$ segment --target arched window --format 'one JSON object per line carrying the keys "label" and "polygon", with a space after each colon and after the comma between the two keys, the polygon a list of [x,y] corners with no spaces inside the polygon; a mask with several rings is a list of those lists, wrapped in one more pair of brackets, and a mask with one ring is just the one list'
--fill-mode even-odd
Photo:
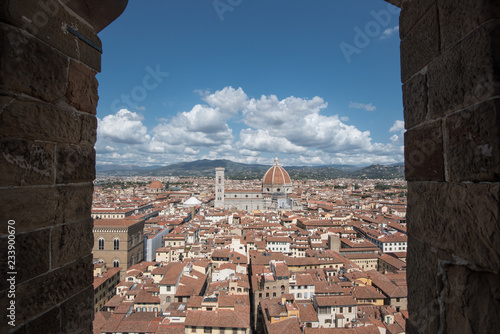
{"label": "arched window", "polygon": [[132,254],[130,257],[130,265],[131,267],[134,263],[134,257]]}
{"label": "arched window", "polygon": [[113,265],[115,267],[119,267],[119,261],[118,260],[114,260]]}
{"label": "arched window", "polygon": [[118,238],[115,238],[114,241],[114,250],[119,250],[119,244],[120,242]]}
{"label": "arched window", "polygon": [[138,263],[142,260],[141,257],[141,251],[139,250],[137,254],[137,263]]}
{"label": "arched window", "polygon": [[104,250],[104,240],[103,238],[99,238],[98,243],[98,249],[100,250]]}
{"label": "arched window", "polygon": [[171,302],[171,298],[172,297],[168,296],[167,295],[166,302],[170,303]]}

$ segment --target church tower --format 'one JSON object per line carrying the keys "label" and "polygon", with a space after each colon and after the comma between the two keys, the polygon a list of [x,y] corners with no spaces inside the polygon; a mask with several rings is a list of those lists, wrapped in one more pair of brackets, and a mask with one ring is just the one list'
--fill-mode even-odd
{"label": "church tower", "polygon": [[214,207],[217,208],[224,208],[224,181],[225,175],[224,177],[225,168],[221,167],[218,167],[214,170],[216,171],[215,180],[215,202]]}

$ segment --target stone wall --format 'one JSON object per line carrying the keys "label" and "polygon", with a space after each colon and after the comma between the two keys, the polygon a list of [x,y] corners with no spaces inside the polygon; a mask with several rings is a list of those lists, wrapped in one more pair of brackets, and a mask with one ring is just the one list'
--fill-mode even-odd
{"label": "stone wall", "polygon": [[[88,333],[92,332],[93,302],[92,250],[93,240],[90,212],[95,174],[96,107],[98,99],[96,74],[100,69],[100,41],[97,35],[98,29],[81,17],[92,13],[92,1],[62,1],[2,0],[0,4],[0,138],[0,220],[1,224],[0,245],[0,270],[2,277],[13,277],[16,283],[12,285],[3,278],[0,283],[2,317],[0,327],[1,333]],[[127,1],[110,1],[115,10],[95,18],[100,30],[118,16],[125,7]],[[15,267],[9,268],[6,260],[8,247],[8,221],[15,230],[15,256]],[[8,322],[14,319],[5,317],[5,310],[15,301],[15,314],[14,327]],[[92,46],[69,31],[69,26],[91,41]],[[87,12],[79,15],[77,6],[85,7]],[[7,298],[11,289],[15,296]]]}
{"label": "stone wall", "polygon": [[500,61],[500,27],[499,22],[500,2],[492,0],[402,0],[400,22],[401,46],[401,69],[405,123],[407,131],[405,137],[405,164],[409,190],[407,223],[409,236],[408,267],[409,310],[410,318],[407,329],[408,333],[496,333],[500,325],[500,227],[499,217],[500,145],[499,123],[500,119],[498,78]]}

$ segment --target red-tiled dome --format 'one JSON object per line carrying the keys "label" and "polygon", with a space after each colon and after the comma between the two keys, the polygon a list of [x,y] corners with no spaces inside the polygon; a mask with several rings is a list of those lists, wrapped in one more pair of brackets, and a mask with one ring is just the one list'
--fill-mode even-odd
{"label": "red-tiled dome", "polygon": [[274,163],[274,164],[266,173],[263,178],[263,184],[266,185],[289,185],[292,183],[290,177],[284,168],[279,165],[279,162],[277,157],[276,156]]}
{"label": "red-tiled dome", "polygon": [[149,189],[163,189],[163,185],[160,181],[154,180],[156,181],[151,182],[149,186]]}

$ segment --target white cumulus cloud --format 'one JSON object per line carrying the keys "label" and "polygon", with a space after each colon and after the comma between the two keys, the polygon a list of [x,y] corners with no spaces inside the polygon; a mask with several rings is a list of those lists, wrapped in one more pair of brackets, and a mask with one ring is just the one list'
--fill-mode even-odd
{"label": "white cumulus cloud", "polygon": [[144,143],[150,140],[150,136],[148,133],[147,127],[143,125],[143,116],[135,112],[132,112],[126,109],[121,109],[115,114],[105,116],[102,120],[98,118],[98,125],[97,132],[98,138],[116,143],[133,144]]}
{"label": "white cumulus cloud", "polygon": [[396,33],[399,33],[399,26],[394,26],[396,27],[390,28],[385,29],[380,37],[381,40],[386,39],[390,37]]}

